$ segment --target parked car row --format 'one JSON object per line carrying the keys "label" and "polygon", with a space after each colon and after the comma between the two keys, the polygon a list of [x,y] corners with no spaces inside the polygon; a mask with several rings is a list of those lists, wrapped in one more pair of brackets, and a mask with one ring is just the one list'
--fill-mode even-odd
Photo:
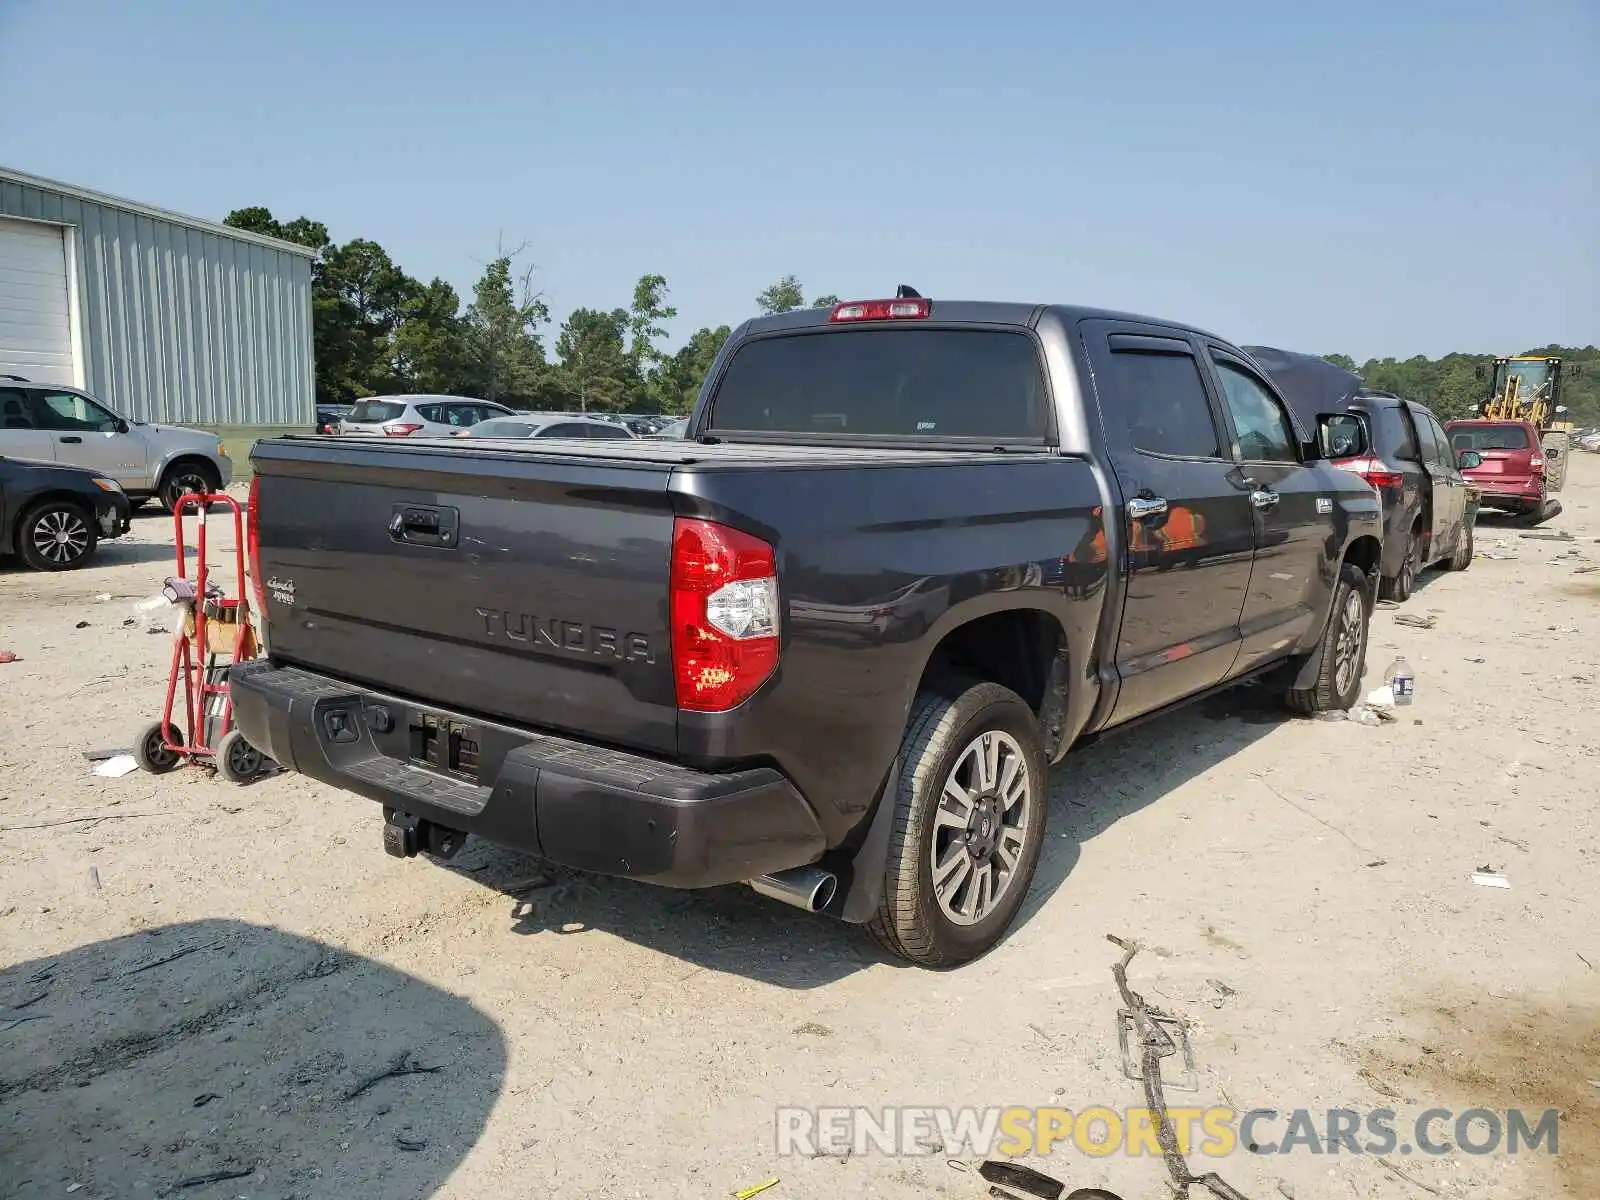
{"label": "parked car row", "polygon": [[675,436],[662,430],[686,426],[686,419],[667,416],[597,412],[544,412],[514,409],[492,401],[450,395],[398,395],[364,398],[351,405],[318,405],[315,431],[321,434],[380,434],[387,437],[487,436],[492,437],[581,437],[598,439],[624,437]]}
{"label": "parked car row", "polygon": [[1314,420],[1313,410],[1346,412],[1358,418],[1362,434],[1359,449],[1354,442],[1329,447],[1331,463],[1364,479],[1378,493],[1383,509],[1383,550],[1379,588],[1381,597],[1402,602],[1412,594],[1419,572],[1438,562],[1459,571],[1472,565],[1474,511],[1469,504],[1467,473],[1480,467],[1483,461],[1471,450],[1454,451],[1445,426],[1426,406],[1364,386],[1359,376],[1313,356],[1264,347],[1249,347],[1250,352],[1294,401],[1303,419]]}
{"label": "parked car row", "polygon": [[37,383],[16,375],[0,375],[0,456],[83,468],[117,483],[135,510],[153,497],[169,512],[183,493],[217,491],[230,483],[234,467],[219,436],[198,430],[126,420],[80,389],[57,384]]}

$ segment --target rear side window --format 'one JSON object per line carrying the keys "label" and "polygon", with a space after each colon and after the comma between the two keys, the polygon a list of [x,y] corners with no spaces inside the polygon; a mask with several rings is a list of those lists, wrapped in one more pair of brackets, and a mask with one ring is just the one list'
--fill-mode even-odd
{"label": "rear side window", "polygon": [[1411,423],[1415,428],[1419,446],[1418,461],[1425,463],[1436,463],[1439,458],[1439,449],[1429,422],[1423,413],[1411,412]]}
{"label": "rear side window", "polygon": [[1122,350],[1111,353],[1113,403],[1119,403],[1127,417],[1131,441],[1136,449],[1151,453],[1182,457],[1223,458],[1215,421],[1196,359],[1190,354]]}
{"label": "rear side window", "polygon": [[36,426],[31,405],[26,394],[19,389],[4,388],[0,390],[0,428],[33,430]]}
{"label": "rear side window", "polygon": [[584,438],[587,434],[587,428],[584,424],[568,422],[549,425],[538,430],[535,436],[553,438]]}
{"label": "rear side window", "polygon": [[592,439],[621,439],[626,440],[630,438],[630,434],[625,428],[607,423],[603,424],[597,423],[587,427],[587,436]]}
{"label": "rear side window", "polygon": [[1385,445],[1378,447],[1380,454],[1388,454],[1403,461],[1418,462],[1422,461],[1422,454],[1409,416],[1399,404],[1391,407],[1383,407],[1378,410],[1385,433]]}
{"label": "rear side window", "polygon": [[737,351],[713,398],[709,422],[711,430],[909,437],[947,437],[1042,441],[1048,434],[1048,404],[1035,343],[1024,334],[998,330],[888,329],[879,328],[780,336],[749,341]]}
{"label": "rear side window", "polygon": [[372,401],[358,401],[351,410],[347,419],[359,423],[377,423],[395,420],[405,412],[405,406],[400,403]]}
{"label": "rear side window", "polygon": [[1469,450],[1478,451],[1492,450],[1499,451],[1527,450],[1531,444],[1524,427],[1513,425],[1492,425],[1488,426],[1458,426],[1450,431],[1450,439],[1455,451]]}

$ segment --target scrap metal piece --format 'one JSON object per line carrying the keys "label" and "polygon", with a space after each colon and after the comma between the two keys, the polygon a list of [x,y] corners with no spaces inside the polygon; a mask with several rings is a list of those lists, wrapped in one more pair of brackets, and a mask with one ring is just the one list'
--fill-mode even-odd
{"label": "scrap metal piece", "polygon": [[1066,1186],[1056,1179],[1026,1167],[987,1159],[980,1165],[979,1173],[982,1178],[992,1184],[1001,1184],[1044,1200],[1058,1200]]}
{"label": "scrap metal piece", "polygon": [[1155,1017],[1166,1015],[1153,1013],[1142,996],[1131,989],[1127,979],[1127,967],[1140,948],[1136,942],[1107,934],[1107,940],[1123,950],[1123,957],[1111,969],[1127,1012],[1131,1016],[1141,1050],[1140,1061],[1147,1110],[1155,1124],[1156,1137],[1171,1179],[1176,1200],[1187,1200],[1191,1185],[1200,1184],[1222,1200],[1248,1200],[1213,1172],[1197,1177],[1190,1170],[1180,1147],[1164,1097],[1160,1058],[1176,1053],[1177,1048],[1169,1034],[1158,1026]]}
{"label": "scrap metal piece", "polygon": [[[1184,1022],[1165,1014],[1147,1010],[1151,1037],[1154,1041],[1157,1055],[1161,1058],[1177,1057],[1183,1070],[1178,1078],[1168,1078],[1164,1070],[1162,1076],[1163,1086],[1182,1091],[1199,1091],[1199,1080],[1192,1048]],[[1125,1077],[1135,1081],[1143,1080],[1142,1056],[1143,1044],[1136,1051],[1134,1043],[1140,1039],[1136,1018],[1132,1011],[1124,1009],[1118,1011],[1119,1048]]]}

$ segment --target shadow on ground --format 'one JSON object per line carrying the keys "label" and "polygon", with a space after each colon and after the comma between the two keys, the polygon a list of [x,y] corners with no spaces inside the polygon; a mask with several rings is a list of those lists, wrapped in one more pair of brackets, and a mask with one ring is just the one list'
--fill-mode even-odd
{"label": "shadow on ground", "polygon": [[[531,936],[556,937],[598,929],[701,968],[743,976],[781,987],[805,989],[826,985],[874,963],[905,964],[880,952],[861,929],[826,918],[809,916],[759,896],[743,886],[695,892],[674,891],[626,880],[582,874],[474,839],[450,867],[505,895],[514,930]],[[1066,883],[1081,854],[1081,845],[1124,817],[1164,798],[1168,793],[1289,720],[1279,695],[1264,687],[1248,686],[1229,690],[1196,705],[1070,754],[1052,773],[1047,839],[1031,890],[1018,921],[1019,928]]]}
{"label": "shadow on ground", "polygon": [[89,945],[0,971],[0,1154],[7,1196],[242,1195],[282,1197],[421,1198],[436,1194],[481,1134],[502,1086],[508,1051],[496,1023],[465,1001],[388,967],[294,935],[243,923],[215,920],[174,925]]}

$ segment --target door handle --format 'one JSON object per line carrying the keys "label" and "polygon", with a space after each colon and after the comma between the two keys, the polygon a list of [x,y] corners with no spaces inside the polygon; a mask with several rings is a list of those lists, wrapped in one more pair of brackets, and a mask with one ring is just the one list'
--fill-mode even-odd
{"label": "door handle", "polygon": [[79,436],[63,436],[58,439],[60,443],[75,444],[81,444],[83,439]]}
{"label": "door handle", "polygon": [[1134,497],[1128,501],[1128,512],[1131,519],[1136,520],[1142,520],[1166,514],[1168,510],[1168,501],[1163,498],[1154,498]]}
{"label": "door handle", "polygon": [[1276,492],[1258,489],[1250,493],[1250,501],[1253,507],[1262,510],[1271,508],[1279,504],[1280,496]]}

